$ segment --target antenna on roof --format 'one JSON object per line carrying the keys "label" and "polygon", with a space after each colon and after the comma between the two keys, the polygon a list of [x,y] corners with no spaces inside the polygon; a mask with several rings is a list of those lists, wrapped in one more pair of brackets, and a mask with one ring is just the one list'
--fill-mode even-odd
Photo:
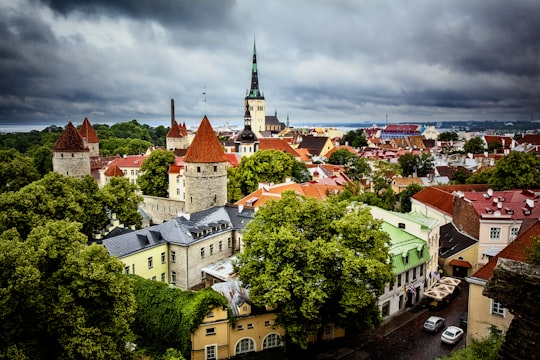
{"label": "antenna on roof", "polygon": [[204,92],[202,93],[204,96],[204,113],[206,117],[206,105],[207,101],[206,92],[206,87],[204,87]]}

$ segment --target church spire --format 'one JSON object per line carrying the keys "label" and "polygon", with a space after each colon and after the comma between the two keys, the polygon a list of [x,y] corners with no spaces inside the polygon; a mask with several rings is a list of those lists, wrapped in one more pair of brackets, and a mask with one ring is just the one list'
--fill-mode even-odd
{"label": "church spire", "polygon": [[257,66],[256,49],[255,38],[254,40],[253,51],[252,70],[251,83],[251,87],[249,92],[247,98],[256,99],[264,99],[264,95],[263,97],[259,89],[258,72]]}

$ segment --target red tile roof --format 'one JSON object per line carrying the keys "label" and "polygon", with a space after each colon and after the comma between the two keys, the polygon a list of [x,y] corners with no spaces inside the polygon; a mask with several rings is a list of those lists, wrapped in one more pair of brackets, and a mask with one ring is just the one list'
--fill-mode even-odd
{"label": "red tile roof", "polygon": [[472,276],[480,279],[489,280],[493,274],[493,270],[497,264],[499,258],[507,259],[526,262],[527,258],[527,249],[531,249],[534,242],[534,239],[540,236],[540,220],[537,220],[534,224],[525,231],[519,235],[516,239],[503,249],[500,253],[495,256],[486,264],[474,273]]}
{"label": "red tile roof", "polygon": [[181,133],[181,131],[176,121],[172,121],[172,123],[171,127],[166,135],[166,137],[171,138],[177,138],[182,136]]}
{"label": "red tile roof", "polygon": [[467,191],[486,191],[490,186],[486,184],[468,184],[464,185],[433,186],[431,186],[423,189],[411,197],[420,202],[438,210],[448,215],[453,216],[453,192],[458,191],[464,192]]}
{"label": "red tile roof", "polygon": [[540,134],[525,134],[518,142],[521,144],[528,143],[526,144],[536,145],[540,145]]}
{"label": "red tile roof", "polygon": [[205,116],[202,121],[184,158],[184,161],[188,163],[208,163],[225,162],[227,161],[224,150],[215,133],[207,117]]}
{"label": "red tile roof", "polygon": [[187,136],[188,135],[187,128],[185,122],[180,126],[181,135],[183,136]]}
{"label": "red tile roof", "polygon": [[540,218],[540,197],[533,192],[528,190],[507,190],[505,191],[493,191],[489,194],[486,192],[468,192],[464,193],[464,197],[473,207],[477,214],[484,218],[504,218],[521,220],[527,218]]}
{"label": "red tile roof", "polygon": [[464,267],[468,268],[472,268],[472,266],[470,262],[464,260],[454,259],[449,262],[449,265],[456,266]]}
{"label": "red tile roof", "polygon": [[285,152],[290,154],[296,158],[300,156],[297,151],[290,146],[288,142],[280,138],[259,138],[259,150],[277,150]]}
{"label": "red tile roof", "polygon": [[113,164],[112,165],[108,167],[106,171],[104,173],[105,176],[111,177],[115,177],[124,176],[124,173],[117,164]]}
{"label": "red tile roof", "polygon": [[144,155],[129,155],[129,156],[118,158],[112,161],[109,165],[116,165],[120,167],[140,168],[141,167],[143,162],[146,158],[148,156]]}
{"label": "red tile roof", "polygon": [[343,149],[347,150],[351,153],[355,155],[358,155],[355,149],[350,146],[346,145],[339,145],[329,150],[325,155],[326,158],[329,158],[332,154],[338,150],[342,150]]}
{"label": "red tile roof", "polygon": [[87,139],[87,143],[99,143],[99,140],[97,134],[90,123],[87,117],[85,117],[79,131],[82,137]]}
{"label": "red tile roof", "polygon": [[62,134],[55,144],[54,149],[56,151],[84,152],[90,150],[85,145],[82,137],[78,131],[72,123],[73,122],[69,122],[64,130]]}

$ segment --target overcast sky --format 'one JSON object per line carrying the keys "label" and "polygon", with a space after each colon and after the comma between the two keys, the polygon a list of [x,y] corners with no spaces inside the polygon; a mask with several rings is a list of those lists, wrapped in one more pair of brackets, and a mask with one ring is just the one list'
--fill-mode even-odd
{"label": "overcast sky", "polygon": [[206,113],[212,124],[229,123],[240,126],[243,121],[243,100],[250,85],[253,42],[256,41],[260,88],[264,93],[268,116],[276,111],[281,122],[289,117],[291,125],[327,122],[339,123],[354,122],[384,123],[388,114],[388,122],[463,120],[519,120],[540,119],[540,0],[371,1],[319,0],[254,1],[248,0],[0,0],[0,130],[23,124],[64,126],[69,120],[79,125],[86,116],[93,123],[115,123],[134,119],[153,126],[170,124],[170,99],[175,98],[176,120],[197,125]]}

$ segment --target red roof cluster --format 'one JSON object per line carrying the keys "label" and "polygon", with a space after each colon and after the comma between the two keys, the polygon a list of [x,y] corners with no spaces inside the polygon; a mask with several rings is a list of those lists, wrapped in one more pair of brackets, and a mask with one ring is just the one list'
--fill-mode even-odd
{"label": "red roof cluster", "polygon": [[54,151],[61,151],[80,152],[89,151],[88,147],[85,144],[83,139],[81,135],[74,125],[70,121],[66,127],[64,131],[56,142],[54,147]]}

